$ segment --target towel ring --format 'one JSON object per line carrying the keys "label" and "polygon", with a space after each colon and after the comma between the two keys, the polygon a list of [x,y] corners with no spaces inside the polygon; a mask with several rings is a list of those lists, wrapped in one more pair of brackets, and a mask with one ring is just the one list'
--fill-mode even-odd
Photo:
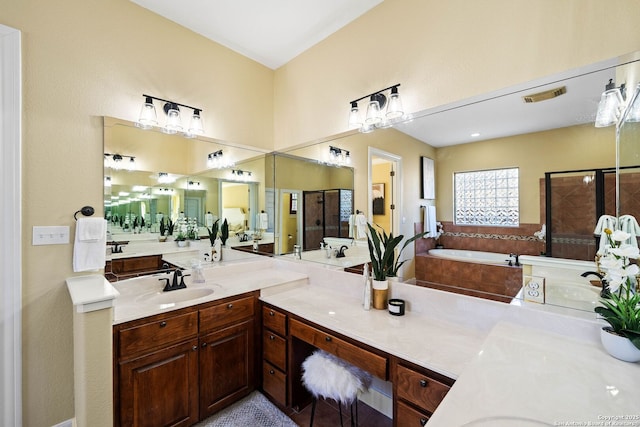
{"label": "towel ring", "polygon": [[77,222],[77,214],[80,213],[85,216],[91,216],[93,215],[95,211],[93,207],[91,206],[85,206],[80,209],[74,213],[74,218]]}

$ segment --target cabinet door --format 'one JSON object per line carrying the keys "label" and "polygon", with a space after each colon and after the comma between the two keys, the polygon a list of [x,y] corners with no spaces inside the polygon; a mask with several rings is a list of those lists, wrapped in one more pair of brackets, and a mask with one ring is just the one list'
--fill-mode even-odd
{"label": "cabinet door", "polygon": [[200,337],[200,419],[207,417],[251,392],[255,388],[254,343],[254,320],[249,320]]}
{"label": "cabinet door", "polygon": [[147,427],[176,426],[189,426],[198,421],[198,363],[197,340],[194,339],[121,364],[119,368],[120,381],[119,385],[120,399],[120,426]]}

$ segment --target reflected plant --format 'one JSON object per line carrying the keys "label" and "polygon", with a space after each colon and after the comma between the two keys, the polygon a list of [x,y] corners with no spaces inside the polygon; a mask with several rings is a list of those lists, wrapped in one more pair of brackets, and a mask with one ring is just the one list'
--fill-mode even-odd
{"label": "reflected plant", "polygon": [[211,228],[206,227],[208,232],[210,243],[213,248],[216,239],[218,236],[219,219],[216,219]]}

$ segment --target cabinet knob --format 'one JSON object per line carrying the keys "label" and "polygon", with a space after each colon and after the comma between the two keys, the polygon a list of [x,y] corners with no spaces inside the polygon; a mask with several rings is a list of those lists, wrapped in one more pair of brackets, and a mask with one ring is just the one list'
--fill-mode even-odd
{"label": "cabinet knob", "polygon": [[272,369],[271,368],[269,372],[271,375],[275,374],[274,370]]}
{"label": "cabinet knob", "polygon": [[159,323],[160,327],[166,327],[167,323],[166,321],[163,321]]}
{"label": "cabinet knob", "polygon": [[274,311],[270,311],[269,314],[271,316],[275,316],[275,315]]}
{"label": "cabinet knob", "polygon": [[207,345],[206,341],[205,343],[204,341],[201,345],[202,348],[205,348]]}
{"label": "cabinet knob", "polygon": [[420,418],[420,424],[421,426],[425,426],[428,420],[425,418]]}
{"label": "cabinet knob", "polygon": [[197,346],[195,344],[192,348],[193,351],[196,351],[197,350]]}
{"label": "cabinet knob", "polygon": [[332,340],[333,339],[329,336],[326,336],[325,339],[326,342],[331,342]]}
{"label": "cabinet knob", "polygon": [[275,339],[274,335],[270,335],[269,338],[270,340],[274,340]]}
{"label": "cabinet knob", "polygon": [[427,380],[423,379],[421,380],[420,381],[420,386],[423,387],[427,387],[428,383]]}
{"label": "cabinet knob", "polygon": [[233,304],[231,303],[230,302],[227,306],[228,309],[232,309],[233,308]]}

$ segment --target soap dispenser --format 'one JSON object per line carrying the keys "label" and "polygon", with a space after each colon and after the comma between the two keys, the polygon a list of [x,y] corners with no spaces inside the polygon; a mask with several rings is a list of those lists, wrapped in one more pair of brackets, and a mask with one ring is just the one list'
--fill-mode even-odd
{"label": "soap dispenser", "polygon": [[364,285],[364,291],[363,304],[365,310],[370,310],[372,301],[372,293],[371,286],[369,278],[369,272],[368,265],[366,262],[363,269]]}
{"label": "soap dispenser", "polygon": [[205,278],[202,270],[202,266],[200,261],[199,260],[192,263],[193,282],[196,283],[203,283],[205,282]]}

